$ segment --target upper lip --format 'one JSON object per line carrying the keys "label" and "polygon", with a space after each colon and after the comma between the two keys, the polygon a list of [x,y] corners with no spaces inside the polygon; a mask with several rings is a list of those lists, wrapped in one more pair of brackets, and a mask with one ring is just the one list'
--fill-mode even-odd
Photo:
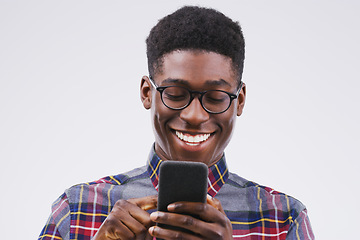
{"label": "upper lip", "polygon": [[180,132],[191,135],[196,135],[207,134],[211,134],[215,132],[216,131],[205,131],[207,132],[200,131],[202,132],[196,131],[182,130],[176,129],[172,129],[172,130]]}

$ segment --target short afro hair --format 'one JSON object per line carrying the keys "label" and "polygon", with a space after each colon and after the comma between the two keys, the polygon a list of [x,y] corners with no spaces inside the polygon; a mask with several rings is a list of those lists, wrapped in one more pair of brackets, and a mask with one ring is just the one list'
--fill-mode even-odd
{"label": "short afro hair", "polygon": [[245,55],[245,44],[243,34],[239,23],[232,20],[217,10],[194,6],[184,6],[173,13],[164,17],[152,28],[148,37],[146,40],[147,48],[148,67],[149,73],[153,77],[157,72],[161,72],[162,62],[164,55],[176,50],[198,50],[218,53],[231,58],[233,64],[235,75],[236,73],[240,83],[242,75]]}

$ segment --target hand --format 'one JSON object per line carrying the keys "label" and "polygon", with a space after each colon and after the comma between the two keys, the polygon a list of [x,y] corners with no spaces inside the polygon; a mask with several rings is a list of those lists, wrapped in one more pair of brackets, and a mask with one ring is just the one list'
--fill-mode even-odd
{"label": "hand", "polygon": [[[152,236],[163,239],[232,239],[232,226],[230,221],[225,214],[220,202],[216,199],[208,196],[207,203],[181,202],[178,202],[168,205],[168,212],[155,212],[150,215],[150,219],[154,222],[180,227],[191,231],[192,233],[183,232],[174,230],[165,229],[157,226],[153,226],[149,228],[149,232]],[[184,214],[198,215],[200,219],[197,219]]]}
{"label": "hand", "polygon": [[145,210],[153,209],[157,207],[157,196],[150,196],[146,197],[126,200],[118,200],[115,204],[112,210],[106,219],[102,224],[100,228],[92,240],[112,240],[119,239],[123,240],[128,239],[146,239],[151,240],[152,238],[149,233],[148,230],[150,226],[155,225],[150,219],[150,214]]}

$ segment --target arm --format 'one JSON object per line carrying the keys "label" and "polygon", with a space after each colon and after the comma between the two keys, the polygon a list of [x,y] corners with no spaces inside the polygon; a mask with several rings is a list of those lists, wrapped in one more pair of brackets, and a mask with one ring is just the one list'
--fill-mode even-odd
{"label": "arm", "polygon": [[52,206],[52,210],[51,214],[38,239],[38,240],[57,239],[69,239],[70,225],[70,211],[68,199],[65,193],[64,193],[54,202]]}

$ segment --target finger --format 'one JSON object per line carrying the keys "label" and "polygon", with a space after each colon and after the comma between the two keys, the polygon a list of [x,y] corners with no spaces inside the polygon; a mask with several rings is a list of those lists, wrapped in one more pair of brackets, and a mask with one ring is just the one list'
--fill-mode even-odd
{"label": "finger", "polygon": [[176,213],[157,212],[153,212],[150,216],[150,219],[155,222],[164,224],[172,226],[180,227],[193,231],[199,224],[200,220],[194,218],[190,216]]}
{"label": "finger", "polygon": [[[200,203],[196,202],[175,202],[177,203],[170,204],[168,207],[168,211],[171,212],[186,214],[191,215],[199,216],[199,218],[207,222],[218,222],[227,216],[215,207],[209,204]],[[212,204],[216,204],[215,200]]]}
{"label": "finger", "polygon": [[[138,206],[128,201],[124,200],[120,200],[116,202],[116,203],[112,211],[111,216],[109,215],[110,220],[116,219],[117,221],[121,221],[121,224],[117,224],[116,229],[118,228],[121,234],[125,233],[124,226],[123,228],[122,224],[131,231],[134,235],[135,239],[143,239],[149,236],[148,232],[148,228],[154,224],[150,219],[150,214],[142,209]],[[117,222],[113,220],[115,226]],[[132,200],[135,201],[137,200]]]}
{"label": "finger", "polygon": [[199,229],[203,229],[204,228],[203,223],[205,223],[191,216],[176,213],[156,212],[155,212],[150,215],[151,220],[157,223],[159,223],[177,227],[183,228],[195,233],[196,231],[197,233]]}
{"label": "finger", "polygon": [[115,204],[113,210],[112,208],[112,213],[119,219],[123,222],[127,222],[135,224],[138,222],[148,227],[150,227],[151,223],[150,217],[149,219],[150,214],[131,202],[126,200],[118,200]]}
{"label": "finger", "polygon": [[149,228],[149,232],[151,236],[162,239],[167,240],[180,239],[182,239],[187,240],[185,239],[199,240],[204,239],[199,236],[193,235],[192,234],[178,231],[167,229],[162,228],[157,226],[152,226],[154,227]]}
{"label": "finger", "polygon": [[94,240],[115,239],[152,239],[147,229],[155,223],[150,220],[150,214],[143,209],[152,208],[157,203],[156,197],[152,196],[148,197],[136,199],[132,199],[128,201],[123,199],[117,201],[109,215],[103,223],[100,228]]}
{"label": "finger", "polygon": [[[191,216],[175,213],[155,212],[150,215],[151,219],[155,222],[164,224],[185,229],[189,231],[189,233],[185,232],[184,233],[192,236],[191,233],[195,236],[201,237],[207,239],[211,237],[217,236],[221,236],[221,230],[219,231],[217,230],[222,228],[214,223],[210,223],[202,221]],[[165,234],[162,227],[160,230],[158,226],[157,231],[161,232],[161,235]],[[177,231],[172,230],[171,234],[181,232],[181,230]],[[166,235],[171,233],[166,231]],[[181,237],[185,237],[182,234]],[[219,237],[214,239],[220,239]]]}
{"label": "finger", "polygon": [[105,240],[111,239],[109,240],[122,239],[134,239],[134,233],[118,219],[110,215],[109,216],[102,224],[99,230],[96,234],[93,239],[100,240]]}
{"label": "finger", "polygon": [[126,201],[122,201],[121,203],[130,206],[126,206],[123,208],[128,209],[129,214],[135,219],[141,223],[148,228],[149,227],[153,225],[149,217],[150,214],[145,211],[152,209],[157,208],[157,196],[155,195],[153,196],[149,196],[141,198],[136,198],[130,199]]}
{"label": "finger", "polygon": [[211,195],[207,195],[207,203],[209,204],[224,214],[225,214],[225,213],[221,204],[219,200],[210,196]]}
{"label": "finger", "polygon": [[[198,219],[191,216],[177,213],[161,212],[155,212],[150,215],[151,220],[158,223],[166,224],[172,226],[179,227],[191,231],[194,235],[202,238],[203,239],[223,239],[222,237],[226,236],[232,236],[232,229],[230,220],[227,217],[217,210],[210,206],[212,208],[216,211],[219,216],[216,221],[215,217],[212,222],[202,221],[202,219]],[[229,239],[227,237],[224,239]]]}
{"label": "finger", "polygon": [[157,207],[157,195],[153,195],[151,196],[147,196],[142,198],[138,198],[130,199],[127,201],[137,206],[145,211],[152,209],[158,208]]}
{"label": "finger", "polygon": [[[135,205],[144,211],[157,208],[157,199],[158,201],[157,195],[152,195],[154,196],[149,196],[141,198],[131,199],[127,201]],[[145,217],[140,213],[138,213],[135,209],[134,213],[133,210],[131,213],[134,218],[138,221],[142,223],[147,228],[154,225],[155,224],[151,221],[148,212]],[[139,239],[152,240],[152,236],[150,235],[148,231],[146,231],[145,238],[141,238]]]}

